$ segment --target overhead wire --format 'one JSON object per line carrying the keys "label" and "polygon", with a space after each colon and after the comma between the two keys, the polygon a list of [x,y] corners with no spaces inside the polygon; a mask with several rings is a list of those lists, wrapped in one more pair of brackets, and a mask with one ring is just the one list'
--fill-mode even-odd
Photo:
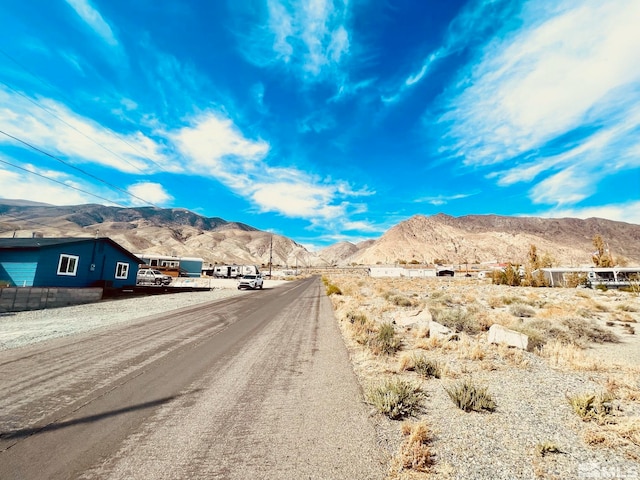
{"label": "overhead wire", "polygon": [[[53,116],[66,125],[72,128],[109,152],[113,154],[133,167],[144,173],[143,171],[100,143],[94,140],[59,117],[49,110],[42,106],[36,101],[18,91],[3,81],[0,81],[2,83],[14,92],[22,96],[29,101]],[[5,51],[4,49],[0,48],[0,53],[10,60],[15,64],[46,86],[56,89],[56,87],[29,69],[20,62]],[[138,152],[142,158],[155,165],[161,170],[168,173],[161,165],[149,157],[135,146],[128,142],[115,132],[109,131],[107,132],[126,145]],[[60,95],[66,99],[69,104],[75,103],[63,94]],[[104,131],[108,129],[100,126]]]}
{"label": "overhead wire", "polygon": [[33,171],[19,166],[0,158],[0,162],[18,169],[59,184],[69,188],[73,189],[82,193],[87,194],[100,199],[114,204],[124,208],[128,207],[124,205],[107,198],[98,195],[65,183]]}
{"label": "overhead wire", "polygon": [[57,161],[69,167],[78,171],[83,174],[125,194],[131,197],[154,206],[156,206],[144,199],[135,195],[128,191],[109,182],[67,162],[58,157],[43,150],[23,140],[0,129],[0,133],[32,149]]}
{"label": "overhead wire", "polygon": [[[37,147],[26,141],[1,130],[1,133],[10,138],[83,174],[144,203],[158,208],[162,208],[128,191],[110,183],[103,179],[69,163]],[[145,173],[144,171],[121,156],[67,122],[32,98],[17,90],[1,79],[0,82],[13,92],[22,97],[78,133],[139,171]],[[47,176],[19,166],[0,158],[0,162],[31,174],[102,200],[123,208],[130,208],[118,202],[70,185]],[[29,74],[48,87],[56,89],[56,87],[29,69],[0,47],[0,53]],[[155,165],[162,171],[167,172],[162,166],[139,150],[136,146],[129,143],[115,132],[109,130],[108,133],[139,153],[142,158]],[[28,220],[20,219],[13,217],[21,221],[25,221],[49,227],[51,226]],[[62,95],[69,103],[74,104],[66,97]],[[4,213],[3,215],[11,215]],[[107,129],[101,126],[106,131]]]}

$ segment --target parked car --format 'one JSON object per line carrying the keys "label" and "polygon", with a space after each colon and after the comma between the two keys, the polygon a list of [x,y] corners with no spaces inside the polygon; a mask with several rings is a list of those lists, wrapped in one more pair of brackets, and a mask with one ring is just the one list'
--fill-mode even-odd
{"label": "parked car", "polygon": [[138,285],[169,285],[172,281],[173,277],[165,274],[158,270],[152,269],[140,269],[137,274],[136,283]]}
{"label": "parked car", "polygon": [[250,274],[242,276],[238,283],[238,289],[248,288],[253,289],[257,288],[262,289],[263,287],[263,279],[261,274]]}

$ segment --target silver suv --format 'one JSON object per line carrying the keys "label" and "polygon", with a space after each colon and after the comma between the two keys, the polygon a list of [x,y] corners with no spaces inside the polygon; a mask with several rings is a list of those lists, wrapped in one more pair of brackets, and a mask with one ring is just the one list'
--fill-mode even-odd
{"label": "silver suv", "polygon": [[259,274],[255,275],[251,274],[249,275],[245,275],[239,280],[237,289],[241,289],[246,288],[255,289],[257,288],[262,289],[263,287],[263,277]]}
{"label": "silver suv", "polygon": [[136,285],[169,285],[172,281],[173,277],[165,274],[158,270],[152,269],[140,269],[137,274],[136,281]]}

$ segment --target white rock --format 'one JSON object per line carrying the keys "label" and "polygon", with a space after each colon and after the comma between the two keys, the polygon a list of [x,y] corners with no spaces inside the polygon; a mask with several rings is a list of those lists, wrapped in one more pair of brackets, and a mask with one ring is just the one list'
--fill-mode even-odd
{"label": "white rock", "polygon": [[493,324],[489,330],[488,342],[491,344],[504,344],[524,350],[528,350],[529,343],[528,336],[525,334],[508,329],[501,325],[497,324]]}
{"label": "white rock", "polygon": [[435,321],[431,320],[429,323],[429,336],[436,338],[447,338],[447,339],[451,338],[454,333],[451,329]]}

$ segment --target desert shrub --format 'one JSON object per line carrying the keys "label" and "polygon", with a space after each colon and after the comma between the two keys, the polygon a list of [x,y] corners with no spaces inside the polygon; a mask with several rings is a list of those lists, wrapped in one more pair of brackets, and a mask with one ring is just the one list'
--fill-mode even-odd
{"label": "desert shrub", "polygon": [[632,305],[625,303],[626,304],[621,304],[616,307],[616,309],[625,312],[636,312],[639,310],[633,305]]}
{"label": "desert shrub", "polygon": [[606,423],[608,414],[610,415],[612,408],[611,402],[613,398],[610,394],[604,393],[596,394],[580,394],[567,397],[569,403],[576,414],[584,421],[595,421],[601,424]]}
{"label": "desert shrub", "polygon": [[328,296],[335,295],[342,295],[342,292],[340,288],[334,284],[330,283],[329,282],[326,286],[326,292]]}
{"label": "desert shrub", "polygon": [[427,378],[433,377],[440,378],[442,373],[442,368],[439,362],[429,359],[425,356],[420,354],[413,354],[410,360],[410,366],[407,370],[412,370],[421,376]]}
{"label": "desert shrub", "polygon": [[364,324],[368,322],[368,318],[366,314],[361,312],[357,312],[349,311],[346,315],[346,319],[352,324],[358,323],[360,324]]}
{"label": "desert shrub", "polygon": [[475,334],[482,331],[482,327],[475,317],[467,309],[460,307],[442,309],[438,308],[430,308],[430,312],[432,316],[433,320],[444,325],[457,332],[464,332],[468,334]]}
{"label": "desert shrub", "polygon": [[524,303],[523,299],[519,297],[509,296],[502,296],[501,299],[503,305],[522,304]]}
{"label": "desert shrub", "polygon": [[513,316],[524,318],[533,317],[536,311],[527,305],[520,303],[515,303],[510,306],[509,311]]}
{"label": "desert shrub", "polygon": [[601,327],[594,321],[588,321],[583,319],[569,318],[560,319],[560,324],[566,327],[570,333],[572,340],[578,344],[586,342],[601,343],[619,343],[619,338],[612,332]]}
{"label": "desert shrub", "polygon": [[394,324],[386,322],[380,325],[376,333],[371,335],[368,343],[373,353],[378,355],[382,354],[391,355],[399,350],[401,343],[401,339],[396,334]]}
{"label": "desert shrub", "polygon": [[444,387],[447,393],[456,406],[465,411],[475,411],[480,412],[484,410],[491,412],[495,410],[496,405],[492,397],[488,392],[486,387],[479,387],[475,385],[468,379],[454,384],[448,388]]}
{"label": "desert shrub", "polygon": [[512,327],[515,329],[529,336],[530,345],[535,349],[541,348],[545,344],[552,341],[558,342],[566,345],[571,344],[584,348],[590,343],[616,343],[620,340],[614,333],[599,326],[595,321],[571,317],[573,318],[563,318],[556,321],[552,321],[544,319],[535,319],[530,321],[521,327]]}
{"label": "desert shrub", "polygon": [[374,323],[370,320],[369,320],[365,314],[349,312],[347,318],[351,324],[351,328],[354,340],[361,345],[369,345],[371,338],[377,333],[377,329]]}
{"label": "desert shrub", "polygon": [[412,300],[401,295],[393,295],[388,298],[388,299],[391,303],[397,306],[405,307],[409,307],[414,305],[413,301]]}
{"label": "desert shrub", "polygon": [[378,411],[391,419],[398,419],[414,415],[418,413],[422,410],[422,403],[425,396],[419,386],[407,381],[397,378],[391,378],[371,387],[367,393],[366,397],[366,401]]}
{"label": "desert shrub", "polygon": [[557,446],[554,442],[549,441],[545,441],[537,444],[535,448],[536,452],[539,456],[543,457],[549,454],[563,453]]}
{"label": "desert shrub", "polygon": [[[527,335],[528,339],[528,346],[529,350],[533,351],[537,351],[543,347],[548,341],[547,331],[543,329],[538,328],[534,325],[528,324],[522,326],[518,325],[514,325],[510,327],[511,329]],[[547,321],[541,321],[547,323]]]}
{"label": "desert shrub", "polygon": [[434,456],[430,449],[429,445],[432,440],[431,434],[425,422],[412,423],[406,422],[402,426],[402,433],[405,438],[400,451],[399,458],[401,468],[421,472],[427,472],[434,463]]}

